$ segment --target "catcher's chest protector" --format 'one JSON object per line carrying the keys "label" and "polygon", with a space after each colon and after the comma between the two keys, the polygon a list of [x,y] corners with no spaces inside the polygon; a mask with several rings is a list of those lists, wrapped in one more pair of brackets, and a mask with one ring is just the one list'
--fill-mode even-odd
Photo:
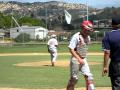
{"label": "catcher's chest protector", "polygon": [[80,39],[76,48],[79,55],[83,58],[85,58],[87,56],[87,52],[88,48],[85,41],[89,41],[88,40],[84,40],[82,36],[80,34],[80,38],[78,39]]}

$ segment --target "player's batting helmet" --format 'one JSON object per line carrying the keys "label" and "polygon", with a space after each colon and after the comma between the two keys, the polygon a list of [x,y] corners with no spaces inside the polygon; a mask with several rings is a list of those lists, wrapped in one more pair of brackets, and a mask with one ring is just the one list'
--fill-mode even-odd
{"label": "player's batting helmet", "polygon": [[93,31],[93,26],[92,22],[85,20],[87,21],[83,21],[81,24],[82,29],[83,27],[83,30],[86,30]]}

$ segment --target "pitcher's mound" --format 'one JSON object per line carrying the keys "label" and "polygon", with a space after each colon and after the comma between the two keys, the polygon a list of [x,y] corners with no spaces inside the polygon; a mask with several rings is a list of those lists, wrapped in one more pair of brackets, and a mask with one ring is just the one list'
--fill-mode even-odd
{"label": "pitcher's mound", "polygon": [[[27,66],[36,67],[47,66],[51,66],[51,62],[49,61],[41,61],[37,62],[27,62],[15,64],[17,66]],[[57,63],[56,61],[55,66],[64,67],[68,67],[69,65],[69,61],[57,60]],[[88,62],[90,66],[91,65],[101,64],[102,63],[96,62]]]}

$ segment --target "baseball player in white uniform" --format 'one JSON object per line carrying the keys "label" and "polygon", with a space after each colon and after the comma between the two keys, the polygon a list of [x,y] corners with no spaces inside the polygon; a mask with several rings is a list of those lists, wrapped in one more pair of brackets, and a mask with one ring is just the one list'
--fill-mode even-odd
{"label": "baseball player in white uniform", "polygon": [[48,52],[50,53],[51,57],[51,62],[52,66],[54,66],[57,58],[57,50],[58,42],[56,38],[56,35],[52,34],[54,35],[51,35],[51,39],[49,40],[47,44],[48,48]]}
{"label": "baseball player in white uniform", "polygon": [[71,56],[70,65],[70,79],[67,86],[66,90],[74,90],[74,88],[78,80],[79,75],[78,75],[80,71],[83,75],[84,75],[86,83],[86,90],[95,90],[93,82],[93,76],[90,71],[89,66],[87,62],[86,53],[87,55],[87,46],[90,42],[90,39],[89,32],[92,32],[93,30],[93,24],[89,21],[83,21],[81,25],[81,28],[82,30],[73,35],[71,39],[68,47],[69,47],[71,55],[73,56]]}

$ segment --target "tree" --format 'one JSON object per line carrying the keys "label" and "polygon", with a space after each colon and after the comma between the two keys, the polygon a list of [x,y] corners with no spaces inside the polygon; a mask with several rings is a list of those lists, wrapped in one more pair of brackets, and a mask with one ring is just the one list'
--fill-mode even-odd
{"label": "tree", "polygon": [[5,16],[4,14],[0,13],[0,28],[1,28],[5,29],[10,28],[11,24],[11,16],[7,15]]}
{"label": "tree", "polygon": [[19,24],[22,25],[35,26],[41,26],[45,27],[45,23],[41,20],[36,19],[29,17],[25,16],[19,19]]}
{"label": "tree", "polygon": [[26,43],[24,42],[29,42],[30,40],[30,35],[25,33],[22,33],[18,35],[14,40],[17,42]]}

